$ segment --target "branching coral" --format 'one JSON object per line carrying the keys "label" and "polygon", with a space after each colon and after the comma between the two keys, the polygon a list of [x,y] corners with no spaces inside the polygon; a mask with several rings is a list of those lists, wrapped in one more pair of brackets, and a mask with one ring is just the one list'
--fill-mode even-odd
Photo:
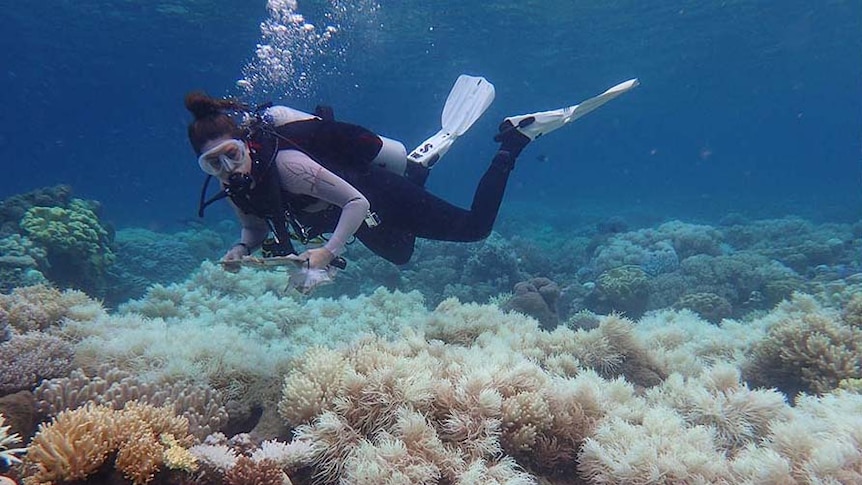
{"label": "branching coral", "polygon": [[752,348],[752,362],[748,372],[752,381],[759,384],[778,387],[790,395],[795,395],[798,391],[824,393],[837,388],[842,380],[862,377],[862,328],[846,325],[838,315],[820,307],[812,298],[796,294],[793,300],[779,309],[784,314],[769,329],[766,338]]}
{"label": "branching coral", "polygon": [[113,453],[116,457],[113,465],[136,485],[148,483],[164,462],[164,453],[169,446],[159,442],[159,436],[170,434],[175,439],[174,444],[187,447],[195,440],[188,432],[188,420],[178,417],[167,407],[159,408],[131,401],[121,410],[114,410],[106,406],[88,406],[61,413],[48,424],[42,425],[28,448],[25,463],[26,471],[25,485],[40,485],[58,481],[71,481],[84,479],[98,470]]}
{"label": "branching coral", "polygon": [[738,455],[732,464],[736,477],[735,483],[862,483],[862,422],[859,418],[862,413],[862,394],[839,391],[822,397],[800,396],[788,419],[770,425],[769,433],[763,438],[759,446],[749,446]]}
{"label": "branching coral", "polygon": [[[297,438],[312,444],[315,475],[318,483],[334,483],[340,480],[403,481],[417,483],[458,482],[478,460],[490,471],[502,451],[537,471],[561,473],[572,468],[578,447],[593,425],[599,410],[591,396],[561,377],[554,378],[537,365],[511,353],[501,338],[483,334],[472,348],[429,343],[416,334],[394,344],[370,338],[340,352],[315,350],[307,354],[287,377],[279,410],[293,425],[314,420],[297,428]],[[523,317],[506,316],[490,306],[483,311],[535,329],[535,322]],[[472,307],[464,313],[482,313]]]}
{"label": "branching coral", "polygon": [[250,484],[261,485],[284,485],[285,481],[285,475],[277,465],[266,460],[257,462],[248,457],[239,457],[235,465],[228,470],[225,474],[225,485],[246,485]]}
{"label": "branching coral", "polygon": [[586,332],[578,332],[572,337],[571,352],[580,360],[582,365],[593,368],[605,377],[625,376],[629,382],[647,387],[657,384],[666,376],[666,372],[635,334],[633,322],[618,315],[614,314],[602,319],[597,329]]}
{"label": "branching coral", "polygon": [[0,394],[7,394],[22,390],[30,390],[45,379],[49,379],[68,375],[72,368],[73,348],[71,344],[57,337],[39,332],[30,332],[23,335],[13,335],[9,341],[0,343]]}
{"label": "branching coral", "polygon": [[61,291],[47,285],[35,285],[14,289],[10,295],[0,295],[0,321],[5,321],[20,333],[38,330],[46,330],[50,328],[59,326],[65,319],[78,320],[87,320],[104,313],[101,304],[91,299],[84,293],[74,290],[67,290]]}
{"label": "branching coral", "polygon": [[45,380],[35,391],[38,410],[44,415],[53,416],[65,410],[78,408],[88,403],[106,405],[116,410],[123,409],[125,405],[131,401],[139,401],[154,406],[170,406],[172,411],[188,420],[191,433],[201,439],[211,433],[220,430],[227,422],[228,416],[223,404],[223,399],[220,393],[202,384],[145,382],[127,372],[103,366],[96,375],[91,377],[79,370],[73,371],[68,378]]}

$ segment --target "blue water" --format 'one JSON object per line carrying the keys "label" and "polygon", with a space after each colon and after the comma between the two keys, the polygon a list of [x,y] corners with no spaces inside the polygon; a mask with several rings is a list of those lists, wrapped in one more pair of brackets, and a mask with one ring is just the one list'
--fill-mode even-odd
{"label": "blue water", "polygon": [[[503,212],[526,203],[540,218],[543,212],[644,213],[653,217],[710,220],[731,212],[759,216],[794,214],[825,220],[858,220],[862,191],[862,1],[731,1],[545,0],[488,2],[392,0],[351,15],[352,2],[336,2],[344,13],[331,50],[304,62],[315,83],[277,93],[277,101],[310,111],[319,101],[333,105],[337,118],[359,123],[411,146],[437,131],[440,110],[451,83],[462,72],[485,76],[497,86],[495,104],[434,171],[429,187],[451,200],[465,205],[494,150],[490,137],[502,116],[574,104],[628,78],[639,77],[640,88],[526,149],[514,175]],[[184,134],[189,117],[181,102],[186,91],[200,88],[217,95],[241,95],[235,85],[261,38],[259,25],[268,15],[263,1],[57,1],[4,3],[2,10],[2,115],[0,198],[57,183],[70,183],[78,196],[102,201],[106,218],[121,226],[169,227],[194,215],[202,176]],[[310,22],[324,26],[330,2],[299,0],[299,10]]]}

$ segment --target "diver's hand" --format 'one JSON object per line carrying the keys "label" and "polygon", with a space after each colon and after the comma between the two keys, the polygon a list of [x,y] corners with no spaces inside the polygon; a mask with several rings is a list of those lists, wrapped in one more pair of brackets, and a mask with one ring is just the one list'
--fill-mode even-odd
{"label": "diver's hand", "polygon": [[[248,255],[248,251],[247,246],[240,244],[236,244],[229,249],[222,258],[223,265],[222,266],[226,271],[233,272],[238,272],[241,266],[240,267],[239,261],[244,257]],[[231,262],[236,262],[235,264],[231,264]]]}
{"label": "diver's hand", "polygon": [[323,247],[310,249],[299,255],[299,259],[305,263],[309,269],[325,269],[335,257],[334,253]]}

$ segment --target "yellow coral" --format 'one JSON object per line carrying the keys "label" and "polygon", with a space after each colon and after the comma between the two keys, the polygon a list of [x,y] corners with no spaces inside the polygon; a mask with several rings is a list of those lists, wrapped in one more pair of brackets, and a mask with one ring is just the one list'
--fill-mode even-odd
{"label": "yellow coral", "polygon": [[173,435],[169,433],[161,434],[161,443],[168,447],[164,452],[163,456],[165,464],[171,469],[176,470],[181,470],[189,472],[195,471],[198,467],[198,462],[197,457],[192,454],[188,449],[180,445]]}

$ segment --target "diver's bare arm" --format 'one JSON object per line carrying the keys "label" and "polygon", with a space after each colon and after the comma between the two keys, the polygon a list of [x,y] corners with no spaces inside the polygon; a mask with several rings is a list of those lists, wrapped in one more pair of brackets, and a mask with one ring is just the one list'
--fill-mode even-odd
{"label": "diver's bare arm", "polygon": [[342,211],[334,232],[324,247],[336,256],[342,254],[346,243],[360,227],[366,217],[369,207],[369,202],[358,190],[336,175],[329,171],[301,152],[293,150],[279,152],[277,159],[282,180],[282,187],[292,193],[311,196],[331,204],[341,207]]}

